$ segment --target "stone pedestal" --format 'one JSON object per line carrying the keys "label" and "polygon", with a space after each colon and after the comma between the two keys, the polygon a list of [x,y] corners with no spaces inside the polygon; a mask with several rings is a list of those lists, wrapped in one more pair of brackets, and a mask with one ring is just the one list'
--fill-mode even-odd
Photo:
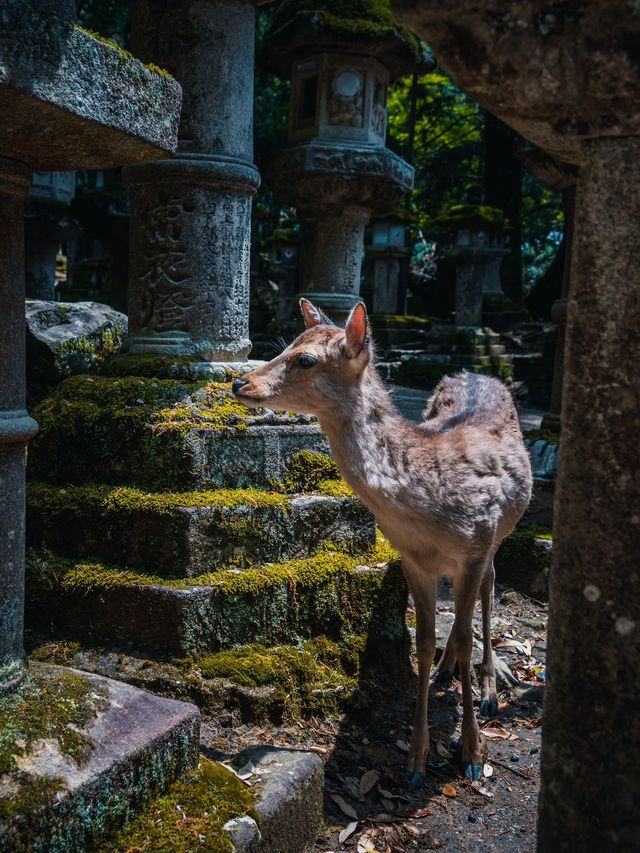
{"label": "stone pedestal", "polygon": [[[640,800],[640,777],[635,770],[640,742],[640,724],[636,709],[640,669],[640,583],[636,560],[640,545],[640,487],[636,473],[639,469],[637,364],[640,358],[638,280],[640,257],[635,226],[640,216],[639,194],[634,189],[640,186],[640,138],[595,140],[585,145],[585,158],[578,185],[571,288],[569,300],[562,413],[563,440],[555,507],[555,546],[551,571],[548,674],[545,718],[539,850],[633,850],[638,844],[637,804]],[[584,712],[575,714],[577,696]]]}
{"label": "stone pedestal", "polygon": [[394,314],[404,315],[406,311],[406,286],[403,287],[402,277],[403,266],[407,261],[408,250],[394,248],[372,251],[374,268],[373,273],[373,310],[375,314]]}
{"label": "stone pedestal", "polygon": [[37,424],[25,411],[25,334],[24,311],[24,232],[23,221],[24,203],[31,180],[30,168],[14,161],[0,158],[0,306],[0,361],[3,365],[3,381],[0,385],[0,588],[2,592],[0,599],[0,697],[19,685],[26,675],[26,658],[23,648],[25,495],[25,445],[37,430]]}
{"label": "stone pedestal", "polygon": [[252,346],[249,339],[249,271],[251,200],[259,185],[259,175],[252,163],[252,146],[254,3],[241,1],[203,3],[198,0],[181,0],[170,7],[162,0],[137,0],[132,9],[132,40],[135,53],[170,70],[183,85],[184,98],[177,153],[172,159],[128,168],[125,174],[132,197],[129,323],[131,352],[190,357],[196,361],[245,362]]}
{"label": "stone pedestal", "polygon": [[640,15],[626,0],[560,5],[551,9],[543,0],[501,4],[499,23],[494,0],[442,4],[433,0],[400,0],[402,20],[425,34],[439,59],[458,86],[547,152],[565,162],[579,164],[562,399],[562,451],[560,455],[555,508],[554,549],[550,580],[550,609],[538,847],[539,853],[629,851],[640,847],[638,807],[640,800],[640,724],[637,712],[640,678],[640,583],[636,558],[640,548],[640,444],[637,439],[640,419],[637,366],[640,357],[638,279],[640,253],[635,226],[640,216],[640,76],[633,45],[640,36]]}

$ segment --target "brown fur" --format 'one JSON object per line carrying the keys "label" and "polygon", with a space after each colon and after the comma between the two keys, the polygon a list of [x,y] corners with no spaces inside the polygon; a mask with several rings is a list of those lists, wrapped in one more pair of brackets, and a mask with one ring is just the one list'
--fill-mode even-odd
{"label": "brown fur", "polygon": [[[405,575],[416,604],[419,671],[418,700],[408,764],[409,773],[424,774],[428,752],[427,703],[429,675],[435,648],[436,577],[444,574],[453,577],[456,620],[439,668],[451,672],[458,661],[463,689],[463,715],[461,759],[469,775],[476,775],[482,763],[482,744],[473,709],[470,670],[472,612],[478,595],[482,598],[484,625],[484,655],[482,675],[482,706],[493,710],[497,701],[494,665],[490,640],[490,618],[493,594],[493,556],[501,541],[512,531],[530,501],[531,473],[528,454],[524,446],[515,408],[508,390],[497,379],[465,373],[443,378],[428,401],[423,422],[416,426],[400,417],[372,362],[372,350],[364,305],[355,307],[344,330],[328,324],[314,306],[304,300],[302,306],[308,328],[277,358],[245,376],[234,390],[244,404],[316,414],[344,478],[375,515],[384,534],[402,554]],[[306,369],[298,362],[301,354],[318,360],[314,367]]]}

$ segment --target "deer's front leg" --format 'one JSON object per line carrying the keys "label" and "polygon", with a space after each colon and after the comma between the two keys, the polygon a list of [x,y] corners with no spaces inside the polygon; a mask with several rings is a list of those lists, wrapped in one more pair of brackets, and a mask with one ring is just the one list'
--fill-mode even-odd
{"label": "deer's front leg", "polygon": [[493,607],[495,578],[495,570],[492,562],[481,582],[480,592],[482,605],[483,629],[483,657],[481,675],[481,701],[480,710],[481,716],[490,718],[498,715],[498,698],[496,684],[496,675],[494,655],[491,643],[491,619]]}
{"label": "deer's front leg", "polygon": [[479,587],[485,571],[485,565],[468,565],[454,584],[455,608],[455,621],[452,633],[452,641],[459,668],[463,697],[463,711],[462,734],[458,747],[458,759],[463,771],[468,778],[473,781],[481,778],[486,753],[474,711],[471,678],[471,656],[473,640],[472,627],[472,618]]}
{"label": "deer's front leg", "polygon": [[437,584],[436,577],[419,568],[405,565],[405,575],[414,600],[416,611],[416,643],[418,663],[418,682],[416,707],[409,754],[405,776],[405,783],[410,790],[416,790],[422,783],[425,774],[429,751],[428,708],[428,698],[431,667],[435,652],[435,619]]}

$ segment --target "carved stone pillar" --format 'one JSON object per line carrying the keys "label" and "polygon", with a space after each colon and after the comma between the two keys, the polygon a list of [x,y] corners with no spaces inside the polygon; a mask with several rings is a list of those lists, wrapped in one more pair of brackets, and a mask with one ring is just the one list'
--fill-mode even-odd
{"label": "carved stone pillar", "polygon": [[178,151],[171,159],[126,169],[132,199],[129,314],[130,351],[186,356],[205,361],[245,361],[249,352],[249,264],[251,201],[260,181],[252,161],[253,51],[255,10],[253,3],[240,0],[202,2],[198,0],[136,0],[132,10],[132,40],[135,53],[171,71],[184,89]]}
{"label": "carved stone pillar", "polygon": [[301,294],[339,317],[347,313],[359,300],[364,228],[368,222],[370,214],[368,210],[355,206],[349,206],[331,218],[323,218],[319,212],[317,218],[304,213],[301,218]]}
{"label": "carved stone pillar", "polygon": [[37,423],[28,416],[25,407],[24,232],[23,217],[26,194],[31,181],[31,169],[17,161],[0,158],[0,306],[0,361],[3,379],[0,385],[0,697],[19,685],[27,674],[26,657],[23,647],[25,484],[25,445],[37,430]]}

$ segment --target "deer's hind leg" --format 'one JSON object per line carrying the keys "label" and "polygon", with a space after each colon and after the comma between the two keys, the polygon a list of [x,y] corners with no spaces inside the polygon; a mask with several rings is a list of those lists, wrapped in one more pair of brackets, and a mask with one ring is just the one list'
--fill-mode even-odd
{"label": "deer's hind leg", "polygon": [[464,773],[471,780],[481,779],[484,760],[484,746],[474,711],[471,675],[471,656],[473,640],[472,625],[473,612],[481,583],[490,565],[491,555],[481,560],[472,560],[467,563],[454,584],[455,608],[455,621],[451,636],[452,645],[459,667],[463,698],[462,736],[458,745],[458,759]]}
{"label": "deer's hind leg", "polygon": [[481,697],[480,712],[481,716],[490,718],[498,715],[498,699],[496,685],[496,678],[495,661],[491,643],[491,620],[494,598],[495,572],[493,561],[485,573],[481,582],[480,590],[483,624],[483,656],[481,672]]}
{"label": "deer's hind leg", "polygon": [[410,790],[415,790],[420,787],[424,778],[429,753],[428,700],[430,672],[435,650],[435,621],[437,586],[437,577],[419,566],[409,564],[405,561],[404,571],[408,585],[413,597],[416,609],[416,643],[418,663],[418,683],[415,715],[405,776],[405,783]]}

